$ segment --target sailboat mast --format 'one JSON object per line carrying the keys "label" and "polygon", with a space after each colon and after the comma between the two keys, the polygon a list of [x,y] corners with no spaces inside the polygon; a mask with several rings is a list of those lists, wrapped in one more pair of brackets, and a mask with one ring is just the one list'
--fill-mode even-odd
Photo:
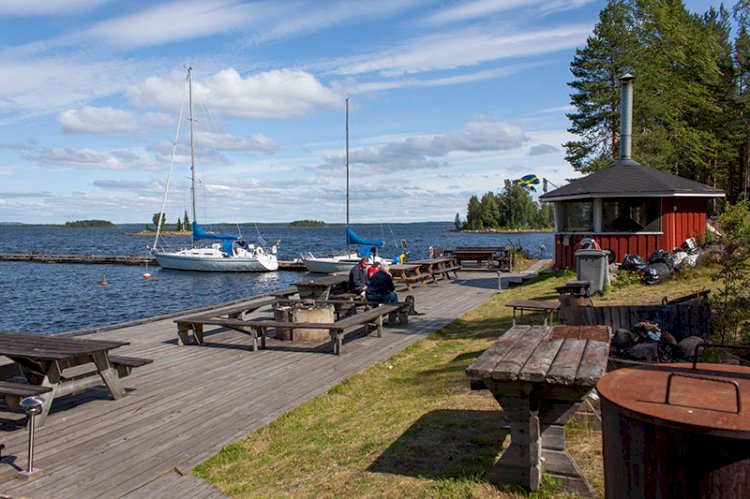
{"label": "sailboat mast", "polygon": [[349,98],[347,97],[345,101],[346,103],[346,218],[347,240],[347,255],[349,252],[349,241],[348,232],[350,220],[349,203]]}
{"label": "sailboat mast", "polygon": [[[195,177],[195,167],[194,144],[194,130],[193,123],[192,100],[192,67],[188,67],[188,72],[189,107],[190,138],[191,164],[191,186],[192,208],[192,219],[194,224],[197,220],[196,215],[196,200]],[[193,244],[196,242],[193,238]]]}

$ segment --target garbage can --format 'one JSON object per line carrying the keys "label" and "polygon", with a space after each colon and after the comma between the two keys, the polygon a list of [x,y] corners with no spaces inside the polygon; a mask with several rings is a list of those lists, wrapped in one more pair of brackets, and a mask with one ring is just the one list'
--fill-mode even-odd
{"label": "garbage can", "polygon": [[583,249],[575,252],[576,260],[577,281],[590,281],[589,291],[589,295],[602,291],[605,285],[610,282],[608,267],[609,251],[600,249]]}

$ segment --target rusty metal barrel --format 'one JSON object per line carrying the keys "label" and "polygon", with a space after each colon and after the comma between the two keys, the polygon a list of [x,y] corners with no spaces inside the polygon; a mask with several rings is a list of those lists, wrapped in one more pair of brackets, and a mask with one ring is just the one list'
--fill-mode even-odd
{"label": "rusty metal barrel", "polygon": [[602,377],[596,386],[601,399],[605,492],[606,498],[649,498],[653,497],[708,498],[750,498],[750,368],[723,364],[682,364],[659,364],[615,370]]}

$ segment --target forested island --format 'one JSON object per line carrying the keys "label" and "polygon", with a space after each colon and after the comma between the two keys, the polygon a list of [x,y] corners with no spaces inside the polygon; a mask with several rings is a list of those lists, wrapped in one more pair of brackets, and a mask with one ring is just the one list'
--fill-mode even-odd
{"label": "forested island", "polygon": [[292,222],[287,225],[290,227],[323,227],[327,225],[324,221],[310,220],[298,220]]}
{"label": "forested island", "polygon": [[63,227],[74,228],[115,228],[119,226],[109,221],[103,220],[77,220],[79,221],[66,222]]}
{"label": "forested island", "polygon": [[527,189],[520,185],[516,185],[510,180],[505,180],[503,190],[496,194],[491,191],[483,195],[481,200],[475,195],[469,199],[465,222],[457,212],[454,222],[456,230],[466,231],[495,232],[534,230],[549,230],[553,225],[553,206],[548,203],[540,203],[534,200]]}

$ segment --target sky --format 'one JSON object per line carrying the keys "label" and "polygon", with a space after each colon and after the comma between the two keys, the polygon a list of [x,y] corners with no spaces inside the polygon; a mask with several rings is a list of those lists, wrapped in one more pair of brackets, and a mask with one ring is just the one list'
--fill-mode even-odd
{"label": "sky", "polygon": [[[336,223],[346,222],[346,102],[349,98],[349,210],[351,223],[453,221],[457,213],[465,219],[468,198],[502,190],[504,182],[532,173],[559,186],[579,176],[564,159],[563,143],[569,141],[570,63],[577,48],[584,47],[606,2],[587,0],[306,0],[239,1],[233,0],[136,1],[132,0],[0,0],[0,222],[50,223],[99,218],[117,223],[149,223],[161,206],[167,184],[166,220],[174,223],[190,206],[190,133],[186,85],[187,68],[192,67],[193,132],[199,222],[273,223],[307,219]],[[688,10],[702,13],[717,1],[687,0]]]}

